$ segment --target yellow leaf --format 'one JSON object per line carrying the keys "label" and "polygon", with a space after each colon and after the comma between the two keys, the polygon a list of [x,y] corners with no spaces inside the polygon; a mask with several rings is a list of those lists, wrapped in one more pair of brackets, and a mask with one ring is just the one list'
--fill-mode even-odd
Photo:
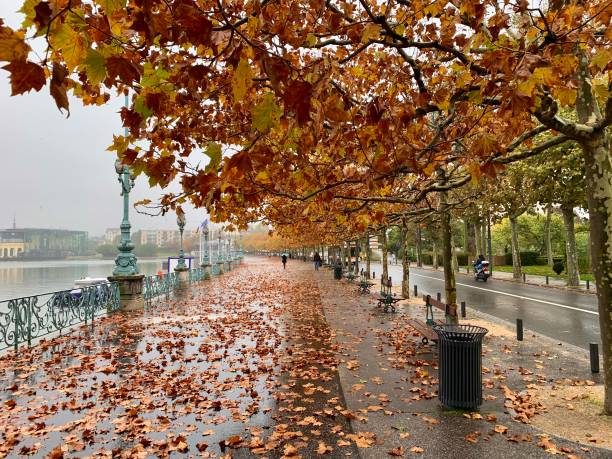
{"label": "yellow leaf", "polygon": [[380,26],[376,24],[371,24],[366,25],[364,28],[361,38],[361,43],[366,43],[371,40],[374,39],[378,39],[380,36]]}
{"label": "yellow leaf", "polygon": [[23,32],[15,32],[8,27],[0,27],[0,61],[26,60],[29,52],[31,48],[25,43]]}
{"label": "yellow leaf", "polygon": [[612,60],[612,49],[603,49],[595,54],[591,60],[592,63],[600,69],[598,70],[604,70],[607,66]]}
{"label": "yellow leaf", "polygon": [[306,41],[308,45],[308,46],[313,47],[317,42],[316,36],[312,33],[308,33],[307,36]]}
{"label": "yellow leaf", "polygon": [[238,65],[235,70],[232,79],[232,86],[234,101],[237,102],[243,100],[246,95],[247,91],[250,87],[252,83],[252,76],[251,69],[247,60],[241,58]]}
{"label": "yellow leaf", "polygon": [[88,47],[84,39],[84,34],[79,33],[67,24],[61,24],[50,36],[51,45],[57,50],[61,50],[61,54],[69,71],[73,71],[78,65],[82,64],[87,52]]}

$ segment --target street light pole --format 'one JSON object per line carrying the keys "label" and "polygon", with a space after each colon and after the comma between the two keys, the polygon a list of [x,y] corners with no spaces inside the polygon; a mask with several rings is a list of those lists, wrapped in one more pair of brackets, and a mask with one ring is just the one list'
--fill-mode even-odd
{"label": "street light pole", "polygon": [[211,257],[209,243],[209,234],[208,221],[206,221],[203,226],[203,230],[202,232],[204,237],[203,252],[201,267],[204,269],[204,278],[208,280],[211,276]]}
{"label": "street light pole", "polygon": [[129,220],[129,194],[134,186],[134,175],[130,173],[128,166],[123,164],[119,159],[115,163],[115,168],[118,175],[118,179],[122,189],[121,196],[123,196],[123,219],[120,226],[121,230],[121,239],[118,247],[119,253],[115,260],[115,267],[113,271],[113,276],[125,276],[136,275],[139,273],[137,265],[137,258],[132,252],[134,248],[130,233],[131,227]]}
{"label": "street light pole", "polygon": [[183,213],[179,213],[177,216],[177,223],[179,228],[180,236],[179,260],[176,268],[177,270],[188,269],[186,265],[185,260],[183,246],[183,235],[184,229],[186,222],[185,217]]}

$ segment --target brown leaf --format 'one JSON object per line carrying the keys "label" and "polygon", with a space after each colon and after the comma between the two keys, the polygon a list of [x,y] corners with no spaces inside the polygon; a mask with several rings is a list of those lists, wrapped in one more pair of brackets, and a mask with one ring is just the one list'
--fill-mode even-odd
{"label": "brown leaf", "polygon": [[332,447],[327,445],[322,441],[321,440],[318,444],[317,453],[321,455],[326,454],[333,451],[333,449]]}
{"label": "brown leaf", "polygon": [[67,111],[70,116],[69,103],[66,90],[65,81],[68,74],[67,69],[63,65],[56,63],[53,64],[52,76],[50,84],[50,94],[54,99],[59,110],[63,109]]}
{"label": "brown leaf", "polygon": [[403,456],[404,455],[404,451],[403,447],[399,446],[390,450],[389,450],[387,454],[392,456],[399,457]]}
{"label": "brown leaf", "polygon": [[13,61],[2,67],[4,69],[10,72],[10,78],[12,91],[11,95],[13,96],[28,92],[33,89],[38,92],[45,85],[46,79],[43,67],[29,61]]}

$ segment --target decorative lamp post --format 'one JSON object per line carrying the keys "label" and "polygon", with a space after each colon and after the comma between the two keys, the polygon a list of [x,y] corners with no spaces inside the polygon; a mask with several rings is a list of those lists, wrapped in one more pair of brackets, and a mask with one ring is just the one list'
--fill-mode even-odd
{"label": "decorative lamp post", "polygon": [[180,237],[180,241],[179,260],[177,265],[176,270],[188,269],[188,268],[185,262],[184,252],[183,245],[183,235],[184,229],[186,222],[185,217],[183,213],[179,213],[177,216],[177,224],[179,228]]}
{"label": "decorative lamp post", "polygon": [[232,256],[232,241],[231,236],[229,233],[227,236],[226,244],[227,252],[227,256],[228,270],[231,270],[232,268],[233,257]]}
{"label": "decorative lamp post", "polygon": [[130,232],[131,228],[129,220],[129,192],[133,189],[135,179],[134,175],[130,173],[128,166],[123,164],[119,159],[115,163],[115,169],[118,175],[118,180],[121,185],[121,196],[123,196],[123,219],[120,226],[121,232],[121,239],[118,247],[119,253],[115,260],[115,267],[113,271],[113,276],[128,276],[138,274],[137,259],[132,252],[135,246],[131,240]]}
{"label": "decorative lamp post", "polygon": [[182,212],[177,214],[177,224],[179,228],[180,238],[180,242],[179,257],[177,265],[174,270],[178,277],[178,289],[181,290],[188,288],[189,282],[189,269],[186,264],[185,261],[183,246],[183,233],[186,222],[184,214]]}
{"label": "decorative lamp post", "polygon": [[144,308],[143,285],[144,275],[139,274],[136,257],[132,252],[134,248],[134,244],[131,239],[130,233],[131,227],[129,220],[129,195],[135,184],[135,177],[130,171],[128,166],[117,160],[115,163],[115,169],[118,176],[118,180],[121,185],[121,196],[123,196],[123,219],[120,226],[121,232],[121,237],[118,247],[119,253],[115,260],[115,265],[112,275],[108,277],[109,281],[117,283],[120,293],[120,298],[121,308],[125,310],[135,310]]}
{"label": "decorative lamp post", "polygon": [[222,240],[223,240],[221,231],[220,229],[218,233],[217,243],[218,255],[217,260],[218,270],[219,274],[223,274],[224,270],[224,260]]}
{"label": "decorative lamp post", "polygon": [[209,242],[209,234],[208,221],[205,221],[202,227],[203,228],[202,233],[204,237],[203,254],[201,266],[204,270],[204,278],[208,280],[211,276],[211,260]]}

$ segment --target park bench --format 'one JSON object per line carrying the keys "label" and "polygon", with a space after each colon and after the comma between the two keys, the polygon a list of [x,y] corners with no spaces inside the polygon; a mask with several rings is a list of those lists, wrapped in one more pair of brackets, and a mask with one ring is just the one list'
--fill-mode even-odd
{"label": "park bench", "polygon": [[397,298],[392,292],[392,285],[391,278],[390,277],[386,278],[381,278],[381,287],[379,296],[377,299],[377,307],[383,307],[384,312],[388,312],[390,307],[392,312],[395,312],[395,304],[402,298]]}
{"label": "park bench", "polygon": [[429,295],[423,295],[423,299],[426,307],[426,315],[425,322],[418,319],[410,319],[406,322],[421,335],[423,344],[427,344],[430,340],[437,343],[438,335],[433,330],[432,326],[436,324],[444,324],[444,322],[439,320],[434,320],[433,313],[433,307],[445,311],[446,322],[456,321],[457,317],[457,309],[456,305],[450,305],[433,298]]}
{"label": "park bench", "polygon": [[362,270],[360,278],[359,287],[359,293],[362,294],[371,293],[370,288],[375,284],[370,282],[369,281],[363,270]]}

